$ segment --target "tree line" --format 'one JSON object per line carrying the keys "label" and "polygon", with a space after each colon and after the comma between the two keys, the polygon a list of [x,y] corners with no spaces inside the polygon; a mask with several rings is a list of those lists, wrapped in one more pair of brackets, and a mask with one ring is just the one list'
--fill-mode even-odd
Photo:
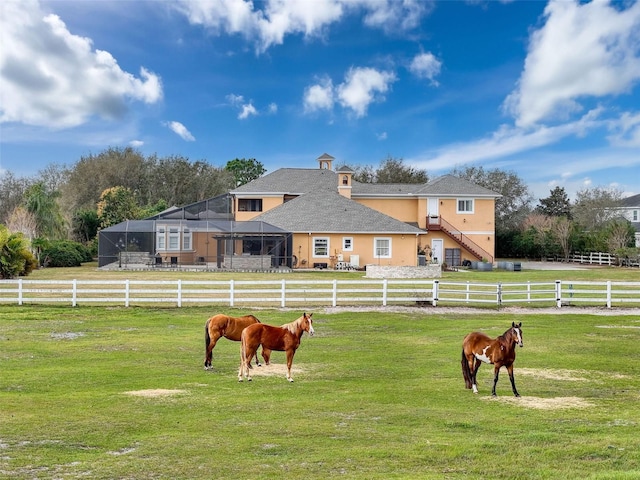
{"label": "tree line", "polygon": [[[99,230],[126,220],[147,218],[173,206],[183,206],[225,193],[266,173],[264,166],[255,159],[232,159],[223,166],[215,166],[204,160],[193,161],[181,156],[159,157],[155,155],[145,156],[135,149],[128,148],[109,148],[99,154],[84,156],[72,165],[51,164],[32,177],[18,177],[6,170],[0,177],[0,257],[8,248],[16,257],[25,257],[5,273],[0,265],[0,277],[11,277],[31,269],[49,260],[50,264],[77,264],[97,251],[97,234]],[[637,254],[633,247],[633,228],[628,221],[615,217],[615,207],[619,206],[622,195],[619,191],[597,187],[580,191],[574,202],[570,202],[563,188],[556,187],[535,206],[529,188],[515,172],[479,167],[455,167],[449,172],[502,195],[496,202],[496,253],[497,257],[542,258],[550,255],[567,257],[573,251],[605,251],[622,255]],[[430,180],[428,172],[407,165],[403,159],[389,156],[377,166],[363,165],[350,166],[354,171],[354,180],[365,183],[425,183]]]}

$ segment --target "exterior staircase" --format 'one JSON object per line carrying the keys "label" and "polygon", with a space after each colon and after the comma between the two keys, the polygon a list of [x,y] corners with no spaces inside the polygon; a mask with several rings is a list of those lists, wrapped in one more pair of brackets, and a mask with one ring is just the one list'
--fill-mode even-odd
{"label": "exterior staircase", "polygon": [[455,227],[445,220],[440,216],[429,216],[427,219],[427,229],[433,231],[441,231],[471,254],[472,255],[479,260],[487,259],[489,263],[493,263],[494,257],[467,236],[463,234]]}

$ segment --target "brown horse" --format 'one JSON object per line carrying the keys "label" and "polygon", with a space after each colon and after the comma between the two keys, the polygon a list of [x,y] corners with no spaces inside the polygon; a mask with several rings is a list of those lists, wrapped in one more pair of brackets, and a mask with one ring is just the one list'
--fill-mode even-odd
{"label": "brown horse", "polygon": [[[211,317],[206,321],[205,328],[205,355],[204,370],[212,369],[212,352],[218,340],[223,337],[233,341],[240,341],[242,332],[247,326],[261,322],[254,315],[248,315],[240,317],[233,317],[223,314],[218,314]],[[266,364],[269,364],[269,356],[270,352],[266,352],[263,347],[262,355]],[[261,366],[258,357],[256,353],[256,365]],[[249,365],[251,360],[252,356],[249,360]]]}
{"label": "brown horse", "polygon": [[463,342],[461,365],[464,379],[467,389],[473,389],[473,393],[478,393],[476,381],[476,374],[482,362],[494,365],[494,379],[492,395],[496,397],[496,385],[498,381],[499,371],[502,366],[506,366],[510,379],[513,392],[516,397],[520,396],[516,388],[513,373],[513,365],[516,356],[515,345],[523,347],[522,332],[522,321],[517,325],[513,321],[511,328],[496,339],[492,339],[483,333],[475,332],[466,335]]}
{"label": "brown horse", "polygon": [[241,383],[244,377],[251,381],[249,371],[251,358],[255,355],[258,348],[261,345],[269,351],[273,350],[286,352],[287,369],[287,381],[293,382],[291,375],[292,362],[296,351],[300,344],[302,334],[306,331],[312,336],[314,333],[312,314],[303,313],[303,315],[294,321],[279,327],[259,323],[248,326],[242,333],[241,340],[241,362],[238,375],[238,379]]}

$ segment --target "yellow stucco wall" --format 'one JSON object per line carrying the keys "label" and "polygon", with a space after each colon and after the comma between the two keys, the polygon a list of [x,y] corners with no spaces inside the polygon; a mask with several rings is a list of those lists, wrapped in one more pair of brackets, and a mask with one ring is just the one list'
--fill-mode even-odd
{"label": "yellow stucco wall", "polygon": [[283,204],[283,196],[274,196],[270,197],[268,196],[262,198],[262,211],[238,211],[238,200],[236,197],[234,200],[234,205],[235,217],[236,221],[246,221],[251,220],[257,216],[265,212]]}
{"label": "yellow stucco wall", "polygon": [[[302,234],[298,233],[293,236],[293,251],[298,259],[297,268],[312,268],[314,263],[327,263],[331,269],[338,260],[338,256],[342,254],[344,262],[349,262],[351,255],[359,255],[359,264],[361,268],[368,264],[403,266],[417,266],[417,248],[418,242],[426,243],[426,235],[420,238],[415,235],[394,235],[342,234],[306,233]],[[391,238],[391,258],[375,258],[374,253],[374,239],[380,237]],[[313,255],[314,238],[329,238],[329,255],[325,257],[317,257]],[[352,239],[353,250],[343,250],[343,237],[348,237]]]}
{"label": "yellow stucco wall", "polygon": [[417,222],[420,216],[426,216],[426,208],[421,214],[419,211],[419,202],[417,198],[395,199],[391,198],[383,199],[376,198],[370,199],[351,198],[361,204],[392,217],[404,222]]}

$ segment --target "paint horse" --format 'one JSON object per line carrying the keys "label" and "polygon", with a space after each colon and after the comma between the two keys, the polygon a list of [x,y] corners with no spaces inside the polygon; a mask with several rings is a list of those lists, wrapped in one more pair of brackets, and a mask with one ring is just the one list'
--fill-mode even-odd
{"label": "paint horse", "polygon": [[[242,332],[248,325],[261,323],[254,315],[248,315],[240,317],[233,317],[223,314],[218,314],[211,317],[206,321],[205,328],[205,353],[204,370],[212,369],[212,352],[218,340],[223,337],[233,341],[240,341]],[[270,352],[266,352],[263,347],[262,354],[266,364],[269,364],[269,358]],[[256,353],[256,365],[261,366],[258,357]]]}
{"label": "paint horse", "polygon": [[492,339],[483,333],[475,332],[466,335],[463,342],[461,365],[463,375],[467,389],[473,389],[473,393],[478,394],[476,375],[482,362],[494,365],[494,379],[492,395],[496,397],[496,387],[498,380],[500,367],[505,366],[509,375],[513,392],[516,397],[520,396],[516,388],[513,372],[513,365],[516,355],[515,345],[523,347],[522,330],[522,321],[517,325],[513,321],[511,328],[496,339]]}
{"label": "paint horse", "polygon": [[251,381],[249,370],[251,358],[255,355],[257,350],[260,345],[269,351],[286,351],[287,373],[287,381],[293,382],[291,371],[293,359],[296,351],[300,344],[301,338],[304,332],[308,332],[310,336],[314,335],[312,314],[303,313],[303,315],[294,321],[278,327],[259,323],[248,326],[242,333],[241,338],[241,362],[238,375],[238,379],[241,383],[244,377],[247,381]]}

